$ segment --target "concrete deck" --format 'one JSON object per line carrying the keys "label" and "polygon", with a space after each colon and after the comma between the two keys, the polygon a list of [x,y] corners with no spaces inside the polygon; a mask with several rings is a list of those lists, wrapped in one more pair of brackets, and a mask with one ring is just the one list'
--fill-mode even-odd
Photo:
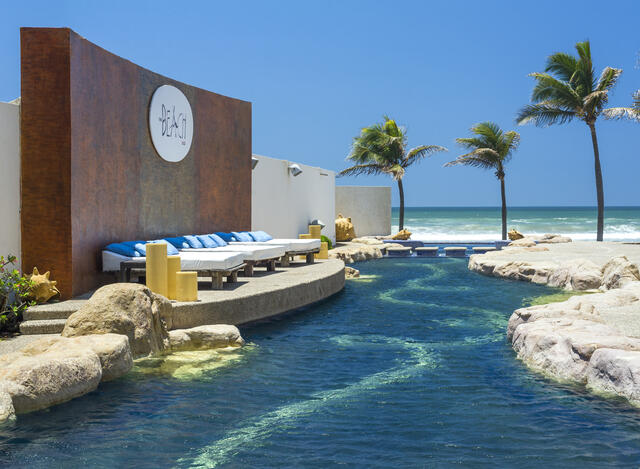
{"label": "concrete deck", "polygon": [[[267,272],[263,269],[256,269],[253,277],[238,277],[238,282],[233,284],[224,284],[223,290],[209,290],[210,282],[201,282],[199,286],[199,301],[186,303],[172,302],[174,307],[172,320],[169,329],[178,329],[194,327],[207,324],[225,324],[240,325],[269,318],[322,300],[340,291],[344,286],[344,264],[341,260],[330,259],[328,260],[316,260],[314,264],[307,264],[300,262],[293,262],[290,267],[278,267],[275,272]],[[31,307],[25,312],[21,330],[27,334],[50,333],[60,333],[67,318],[88,300],[89,294],[82,297],[62,302]]]}

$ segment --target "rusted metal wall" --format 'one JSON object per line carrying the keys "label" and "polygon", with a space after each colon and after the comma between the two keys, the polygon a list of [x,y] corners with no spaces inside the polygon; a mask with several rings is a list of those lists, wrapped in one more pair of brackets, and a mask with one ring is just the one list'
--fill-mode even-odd
{"label": "rusted metal wall", "polygon": [[[22,52],[22,215],[23,269],[28,272],[33,266],[52,271],[65,298],[85,292],[109,280],[101,274],[101,250],[107,243],[126,240],[148,240],[171,235],[208,233],[213,231],[250,229],[251,220],[251,104],[183,84],[149,71],[104,50],[68,29],[25,28],[21,30]],[[181,90],[189,100],[194,117],[194,135],[191,149],[182,161],[173,164],[160,158],[152,145],[148,125],[148,107],[155,88],[168,83]]]}

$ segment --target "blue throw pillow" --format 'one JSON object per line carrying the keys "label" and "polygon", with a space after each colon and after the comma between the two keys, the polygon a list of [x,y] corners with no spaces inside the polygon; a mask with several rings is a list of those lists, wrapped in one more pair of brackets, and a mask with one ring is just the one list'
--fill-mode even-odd
{"label": "blue throw pillow", "polygon": [[228,245],[228,243],[223,239],[219,236],[217,234],[213,233],[208,235],[219,247],[223,247]]}
{"label": "blue throw pillow", "polygon": [[244,242],[254,242],[254,239],[246,232],[231,232],[234,237],[239,241]]}
{"label": "blue throw pillow", "polygon": [[105,247],[105,250],[128,257],[140,257],[140,255],[133,246],[130,246],[124,243],[112,243]]}
{"label": "blue throw pillow", "polygon": [[208,235],[197,235],[196,237],[202,244],[204,248],[214,248],[218,247],[217,243]]}
{"label": "blue throw pillow", "polygon": [[155,240],[144,242],[136,242],[135,247],[136,251],[142,256],[146,257],[146,244],[151,243],[162,243],[167,245],[167,255],[179,255],[178,250],[172,245],[163,239],[161,240]]}
{"label": "blue throw pillow", "polygon": [[226,242],[229,243],[227,242],[237,241],[233,235],[232,233],[217,232],[215,234],[217,235],[221,238]]}
{"label": "blue throw pillow", "polygon": [[165,238],[166,241],[177,249],[183,249],[188,248],[190,247],[185,238],[183,237],[173,237],[171,238]]}
{"label": "blue throw pillow", "polygon": [[202,243],[200,242],[196,236],[190,235],[185,235],[184,237],[190,248],[196,249],[200,249],[204,247]]}
{"label": "blue throw pillow", "polygon": [[263,231],[252,231],[248,234],[257,242],[265,242],[273,239],[273,237],[269,235],[269,234]]}

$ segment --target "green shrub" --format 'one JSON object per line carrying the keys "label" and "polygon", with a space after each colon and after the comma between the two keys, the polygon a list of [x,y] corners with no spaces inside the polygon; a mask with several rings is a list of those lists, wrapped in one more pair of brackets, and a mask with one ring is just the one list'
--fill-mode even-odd
{"label": "green shrub", "polygon": [[324,235],[321,235],[321,242],[327,242],[328,244],[328,248],[329,250],[332,249],[332,243],[330,239]]}
{"label": "green shrub", "polygon": [[4,256],[0,256],[0,332],[16,332],[19,328],[19,324],[22,320],[22,314],[25,309],[33,303],[27,300],[28,291],[31,284],[29,279],[21,274],[14,266],[16,260],[15,256],[8,255],[6,260]]}

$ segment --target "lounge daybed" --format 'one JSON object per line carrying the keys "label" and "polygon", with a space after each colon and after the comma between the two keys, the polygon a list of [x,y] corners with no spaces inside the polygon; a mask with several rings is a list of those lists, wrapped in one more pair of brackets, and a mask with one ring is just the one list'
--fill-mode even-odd
{"label": "lounge daybed", "polygon": [[229,243],[229,246],[239,246],[243,245],[252,246],[282,246],[285,250],[285,255],[280,259],[281,265],[288,266],[291,258],[295,256],[302,255],[306,256],[306,263],[314,263],[314,254],[320,252],[321,242],[319,239],[302,239],[274,238],[262,231],[254,231],[250,232],[215,233]]}
{"label": "lounge daybed", "polygon": [[[227,278],[228,283],[237,282],[237,272],[245,267],[243,254],[238,252],[185,252],[179,252],[181,260],[181,268],[186,271],[195,271],[204,276],[211,277],[211,289],[222,289],[223,283],[223,278]],[[103,271],[118,273],[120,282],[130,282],[132,270],[137,271],[144,271],[146,267],[146,256],[128,256],[107,250],[102,251]]]}
{"label": "lounge daybed", "polygon": [[253,276],[254,267],[261,265],[265,265],[267,271],[275,271],[275,267],[276,261],[282,258],[285,254],[285,250],[283,246],[277,245],[258,245],[254,246],[244,245],[227,245],[225,246],[210,248],[186,248],[180,249],[180,253],[194,253],[205,252],[220,253],[224,252],[237,253],[241,254],[245,265],[244,270],[244,275],[248,277]]}

